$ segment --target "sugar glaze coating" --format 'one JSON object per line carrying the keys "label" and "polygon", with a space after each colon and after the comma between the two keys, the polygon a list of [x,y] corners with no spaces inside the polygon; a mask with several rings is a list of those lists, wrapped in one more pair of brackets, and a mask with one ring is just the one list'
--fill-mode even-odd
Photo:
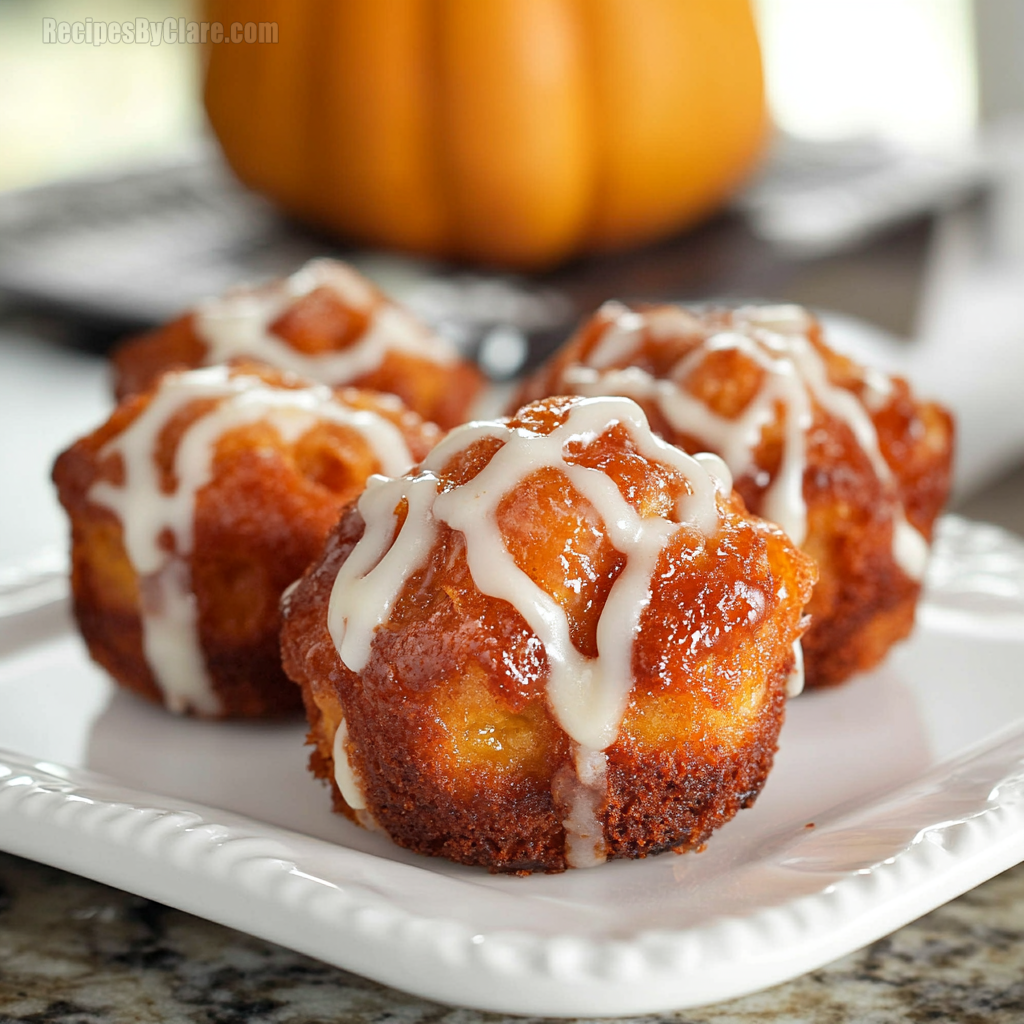
{"label": "sugar glaze coating", "polygon": [[449,340],[427,327],[401,305],[391,300],[352,267],[334,259],[314,259],[288,277],[254,287],[240,286],[203,301],[178,318],[146,334],[129,340],[112,355],[117,398],[149,390],[161,372],[214,365],[237,359],[251,360],[331,386],[346,385],[398,395],[412,411],[447,428],[462,422],[484,379],[479,369],[460,357]]}
{"label": "sugar glaze coating", "polygon": [[[831,383],[822,359],[807,337],[812,322],[802,307],[741,307],[732,314],[734,329],[712,333],[667,370],[662,380],[637,367],[614,368],[614,364],[638,344],[639,334],[647,327],[657,339],[659,332],[694,331],[694,317],[685,310],[669,307],[642,314],[610,302],[601,311],[614,318],[583,364],[567,367],[564,379],[573,392],[586,395],[612,393],[654,401],[670,425],[680,433],[702,438],[740,475],[755,470],[755,453],[764,427],[776,417],[779,402],[785,407],[785,440],[780,468],[764,493],[760,512],[783,527],[797,544],[803,544],[807,533],[807,511],[802,482],[806,468],[806,434],[812,424],[812,402],[816,402],[849,427],[880,481],[888,488],[894,477],[880,450],[877,431],[863,403],[850,391]],[[711,352],[740,351],[765,371],[762,385],[739,417],[722,417],[684,387],[689,378]],[[892,549],[895,560],[911,580],[921,580],[927,560],[928,543],[908,521],[901,504],[895,499]],[[874,401],[883,402],[892,389],[892,381],[876,370],[870,379]]]}
{"label": "sugar glaze coating", "polygon": [[[398,304],[380,302],[370,284],[345,263],[318,258],[279,283],[256,290],[238,290],[200,303],[195,312],[194,328],[207,347],[202,361],[209,366],[241,356],[258,359],[271,365],[314,380],[329,382],[352,382],[379,368],[387,352],[391,350],[417,355],[447,367],[456,363],[458,356],[446,340],[432,334]],[[364,329],[353,344],[340,350],[305,353],[287,344],[269,328],[299,298],[311,294],[322,287],[336,294],[347,307],[363,312],[368,318]]]}
{"label": "sugar glaze coating", "polygon": [[[402,434],[394,423],[372,411],[345,406],[326,385],[277,389],[252,376],[234,373],[224,365],[204,369],[168,375],[140,415],[99,451],[99,459],[120,458],[124,467],[120,483],[98,480],[88,492],[89,500],[116,513],[122,522],[125,548],[141,583],[141,614],[145,655],[171,710],[213,715],[221,713],[220,701],[210,681],[198,639],[196,601],[192,588],[188,560],[191,549],[196,494],[212,479],[215,444],[230,430],[261,419],[271,424],[286,441],[295,440],[321,420],[356,429],[370,443],[381,465],[388,472],[403,472],[413,461]],[[169,493],[161,484],[155,453],[166,425],[191,403],[209,402],[208,410],[191,422],[178,442],[173,465],[175,485]]]}
{"label": "sugar glaze coating", "polygon": [[911,631],[933,525],[949,490],[953,430],[950,415],[937,404],[916,399],[905,382],[847,358],[827,347],[819,322],[797,306],[686,309],[678,306],[628,306],[607,302],[522,388],[516,402],[561,394],[630,396],[643,407],[657,433],[688,451],[714,450],[730,466],[737,489],[753,512],[779,524],[820,565],[820,579],[809,609],[814,620],[804,642],[808,685],[831,685],[876,665],[892,644]]}
{"label": "sugar glaze coating", "polygon": [[332,782],[336,809],[419,851],[504,871],[559,870],[700,845],[712,830],[755,799],[771,762],[788,686],[800,685],[799,640],[814,569],[779,530],[747,515],[719,458],[687,455],[653,435],[639,406],[621,397],[536,402],[504,421],[470,423],[450,433],[414,472],[397,479],[371,478],[361,498],[344,513],[321,558],[288,596],[281,642],[286,671],[301,686],[310,719],[313,772]]}
{"label": "sugar glaze coating", "polygon": [[[570,867],[589,866],[604,860],[591,790],[599,790],[606,777],[602,751],[615,741],[632,683],[632,644],[650,597],[650,580],[665,542],[683,525],[709,536],[718,528],[715,494],[728,495],[733,480],[722,460],[715,455],[690,456],[652,435],[641,409],[626,398],[594,398],[574,404],[563,424],[545,436],[495,422],[475,422],[453,430],[431,453],[411,480],[372,477],[357,506],[368,527],[335,580],[329,611],[329,629],[342,661],[356,673],[366,665],[374,629],[384,623],[398,592],[434,543],[437,523],[445,523],[465,536],[467,562],[474,581],[482,593],[508,602],[521,615],[541,641],[549,666],[547,699],[558,723],[575,743],[576,774],[580,784],[566,826]],[[596,509],[616,550],[627,556],[626,566],[612,586],[597,624],[597,658],[584,657],[573,644],[565,611],[518,567],[501,538],[495,512],[503,497],[528,474],[544,468],[557,468]],[[611,421],[623,425],[643,456],[675,467],[687,480],[692,493],[678,496],[673,518],[641,517],[623,498],[613,479],[599,470],[565,461],[565,448],[570,442],[599,435]],[[442,490],[438,473],[453,454],[486,437],[503,443],[486,467],[468,482]],[[407,498],[408,512],[399,530],[392,511]]]}

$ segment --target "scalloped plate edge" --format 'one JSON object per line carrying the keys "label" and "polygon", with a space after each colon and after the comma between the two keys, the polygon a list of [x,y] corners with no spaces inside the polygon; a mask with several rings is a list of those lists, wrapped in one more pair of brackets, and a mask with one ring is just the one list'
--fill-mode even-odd
{"label": "scalloped plate edge", "polygon": [[[1024,730],[1016,727],[862,811],[845,814],[808,839],[811,850],[824,836],[889,820],[935,792],[948,791],[950,806],[964,807],[963,783],[989,791],[968,815],[934,814],[896,855],[825,882],[818,893],[739,917],[723,917],[700,927],[601,939],[504,932],[477,935],[458,921],[419,917],[359,881],[373,857],[225,812],[152,797],[94,775],[0,753],[0,846],[9,852],[70,870],[266,939],[425,998],[497,1012],[554,1015],[626,1015],[690,1007],[750,993],[793,978],[863,946],[1024,859]],[[346,882],[338,885],[303,869],[303,860],[328,849]],[[807,860],[800,841],[785,852],[784,868]]]}

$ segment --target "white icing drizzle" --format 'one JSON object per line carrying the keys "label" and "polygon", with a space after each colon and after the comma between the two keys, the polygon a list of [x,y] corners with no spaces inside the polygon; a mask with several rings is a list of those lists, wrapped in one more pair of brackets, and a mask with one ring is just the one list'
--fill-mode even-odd
{"label": "white icing drizzle", "polygon": [[351,268],[337,261],[322,259],[309,262],[291,277],[257,290],[239,290],[201,303],[195,311],[194,329],[206,346],[205,365],[225,362],[236,356],[247,356],[317,381],[334,385],[351,382],[377,369],[389,350],[399,350],[446,366],[456,362],[457,356],[449,341],[429,331],[402,307],[386,301],[373,309],[366,332],[346,349],[310,355],[299,351],[271,332],[269,327],[299,298],[321,287],[330,288],[348,307],[367,312],[373,305],[376,297],[369,283]]}
{"label": "white icing drizzle", "polygon": [[[121,455],[125,477],[122,486],[99,480],[89,491],[90,500],[115,512],[121,520],[126,553],[139,578],[143,642],[146,658],[170,709],[181,713],[191,708],[203,714],[219,714],[221,704],[211,685],[198,638],[196,601],[191,586],[189,558],[192,549],[195,500],[199,490],[212,480],[215,444],[226,431],[264,419],[288,442],[292,442],[320,422],[336,423],[358,430],[372,448],[384,472],[399,473],[409,468],[412,458],[400,430],[389,420],[373,412],[347,407],[323,384],[299,389],[272,387],[256,377],[232,374],[224,365],[167,375],[142,413],[99,452],[100,459]],[[163,492],[155,456],[159,435],[171,418],[193,401],[218,399],[216,406],[192,422],[182,435],[174,455],[175,490]],[[161,542],[168,534],[173,538],[173,553]]]}
{"label": "white icing drizzle", "polygon": [[894,559],[908,577],[914,580],[923,580],[929,556],[929,546],[922,534],[907,521],[904,510],[900,506],[893,514],[893,551]]}
{"label": "white icing drizzle", "polygon": [[[455,429],[431,452],[415,477],[398,479],[372,478],[358,505],[367,527],[334,581],[327,619],[340,659],[354,672],[362,671],[369,657],[374,630],[386,620],[405,581],[426,561],[441,521],[464,536],[468,568],[479,591],[512,604],[544,645],[548,664],[547,698],[554,717],[575,743],[578,783],[565,825],[571,864],[597,863],[604,856],[598,817],[606,791],[604,750],[615,741],[632,685],[632,654],[642,612],[651,600],[651,579],[662,550],[678,529],[693,529],[706,538],[718,531],[717,496],[731,492],[731,474],[717,456],[691,457],[653,435],[641,409],[628,398],[586,398],[572,406],[564,422],[547,435],[500,422],[474,422]],[[597,625],[597,658],[584,657],[572,642],[567,618],[561,606],[516,564],[501,535],[496,513],[504,496],[527,476],[546,468],[557,468],[592,506],[603,523],[612,546],[627,556],[624,568],[612,586]],[[678,497],[673,518],[639,515],[606,472],[567,462],[565,450],[570,442],[589,444],[617,423],[626,429],[641,455],[677,470],[690,488]],[[440,474],[452,455],[484,437],[504,442],[483,469],[467,483],[445,489]],[[404,501],[408,511],[400,530],[394,515]]]}
{"label": "white icing drizzle", "polygon": [[682,307],[676,306],[660,306],[650,309],[645,316],[647,329],[653,339],[658,341],[683,335],[700,334],[703,330],[703,326],[699,318],[692,312]]}
{"label": "white icing drizzle", "polygon": [[562,823],[566,833],[566,861],[572,868],[585,868],[599,865],[607,859],[607,849],[604,837],[604,826],[601,816],[607,795],[607,758],[605,752],[589,749],[574,743],[573,762],[576,779],[570,781],[568,814]]}
{"label": "white icing drizzle", "polygon": [[801,643],[799,639],[793,642],[792,648],[794,657],[794,666],[786,681],[786,698],[792,698],[800,695],[803,691],[805,682],[804,659]]}
{"label": "white icing drizzle", "polygon": [[602,334],[597,344],[591,352],[591,365],[598,368],[610,366],[629,356],[634,350],[644,328],[644,320],[641,315],[618,303],[610,302],[603,307],[604,311],[612,310],[616,317]]}
{"label": "white icing drizzle", "polygon": [[892,380],[886,374],[874,367],[864,367],[862,381],[863,386],[862,399],[866,407],[873,413],[879,413],[891,400],[894,388]]}
{"label": "white icing drizzle", "polygon": [[[615,368],[612,364],[628,360],[637,349],[645,323],[657,316],[657,330],[661,332],[676,326],[681,333],[691,334],[696,319],[690,314],[678,321],[668,315],[668,307],[641,314],[610,303],[603,310],[615,318],[582,364],[570,366],[563,373],[565,383],[577,394],[596,395],[610,392],[653,402],[674,430],[694,436],[719,452],[735,475],[758,472],[753,458],[764,427],[775,420],[779,403],[785,408],[783,453],[779,470],[765,491],[761,514],[780,525],[798,545],[805,541],[807,528],[803,481],[806,464],[806,437],[813,421],[813,402],[849,427],[881,483],[895,491],[895,478],[879,447],[877,431],[866,407],[854,393],[830,382],[824,362],[808,337],[811,319],[799,306],[746,307],[733,312],[733,329],[713,333],[681,359],[666,378],[655,378],[640,367]],[[736,418],[719,416],[682,386],[710,352],[732,349],[741,352],[764,370],[763,386]],[[907,522],[902,506],[894,499],[892,557],[911,579],[921,579],[928,552],[926,540]],[[892,382],[877,370],[864,379],[870,402],[880,408],[892,390]]]}
{"label": "white icing drizzle", "polygon": [[[400,487],[395,486],[398,481],[378,475],[371,476],[357,505],[366,525],[363,535],[342,566],[333,584],[328,613],[329,629],[341,660],[353,671],[360,672],[368,660],[374,631],[388,620],[394,602],[407,578],[426,559],[434,539],[434,523],[430,508],[436,496],[439,480],[432,472],[422,472]],[[408,510],[401,532],[402,544],[394,543],[397,524],[394,513],[404,497]]]}
{"label": "white icing drizzle", "polygon": [[366,811],[366,802],[362,787],[351,766],[347,751],[348,733],[347,722],[342,719],[335,733],[332,756],[334,767],[334,777],[342,796],[353,812]]}

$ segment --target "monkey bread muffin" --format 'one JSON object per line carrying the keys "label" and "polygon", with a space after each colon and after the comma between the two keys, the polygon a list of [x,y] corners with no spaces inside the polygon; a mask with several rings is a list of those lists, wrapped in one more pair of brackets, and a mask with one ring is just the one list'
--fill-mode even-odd
{"label": "monkey bread muffin", "polygon": [[360,492],[371,472],[404,472],[429,449],[440,434],[392,396],[316,385],[255,364],[166,373],[151,391],[122,402],[105,424],[60,455],[52,473],[72,527],[72,586],[75,614],[92,657],[124,686],[175,711],[210,717],[260,717],[299,709],[299,691],[282,673],[278,643],[280,594],[315,559],[342,506]]}
{"label": "monkey bread muffin", "polygon": [[484,378],[473,365],[460,358],[447,341],[424,326],[405,309],[387,299],[372,283],[343,262],[318,258],[289,277],[258,288],[236,288],[217,298],[205,301],[175,321],[126,343],[112,356],[117,399],[146,389],[166,370],[218,364],[238,358],[253,359],[331,386],[348,385],[397,394],[411,410],[446,429],[465,420],[468,408],[482,386]]}
{"label": "monkey bread muffin", "polygon": [[609,302],[522,388],[521,400],[562,394],[630,396],[643,407],[654,429],[665,439],[689,451],[713,451],[725,459],[750,510],[779,524],[819,565],[819,577],[809,609],[813,622],[803,642],[808,686],[834,684],[878,664],[893,643],[911,632],[934,523],[949,492],[953,430],[950,415],[937,404],[916,400],[905,381],[862,366],[828,348],[819,322],[795,305],[694,311],[674,306],[629,307]]}
{"label": "monkey bread muffin", "polygon": [[813,565],[778,528],[749,515],[731,487],[729,471],[715,455],[687,455],[653,435],[639,406],[625,398],[554,398],[528,405],[506,420],[469,423],[451,432],[415,470],[399,477],[372,476],[362,496],[345,510],[320,560],[285,596],[282,650],[286,671],[301,687],[311,725],[311,769],[332,786],[335,809],[361,823],[381,827],[402,847],[498,871],[553,871],[701,846],[713,830],[756,799],[772,763],[787,691],[800,681],[799,638],[814,577]]}

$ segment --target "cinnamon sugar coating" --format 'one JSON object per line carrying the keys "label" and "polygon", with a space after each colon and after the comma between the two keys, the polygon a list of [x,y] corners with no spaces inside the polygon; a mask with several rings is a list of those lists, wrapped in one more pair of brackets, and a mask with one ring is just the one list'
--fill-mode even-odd
{"label": "cinnamon sugar coating", "polygon": [[[281,670],[278,640],[280,595],[317,556],[343,505],[360,491],[368,475],[380,469],[379,457],[358,429],[313,412],[294,436],[284,436],[266,416],[231,425],[212,441],[211,471],[184,517],[192,538],[189,548],[166,527],[155,542],[167,554],[162,573],[176,572],[191,590],[198,647],[212,693],[207,706],[184,700],[174,709],[214,717],[273,717],[299,710],[300,693]],[[99,497],[104,488],[127,491],[129,467],[117,446],[170,386],[190,376],[173,372],[160,378],[149,391],[124,400],[102,426],[67,449],[57,460],[52,475],[71,525],[73,610],[92,657],[123,686],[155,702],[171,703],[146,652],[144,608],[157,617],[166,612],[158,580],[136,569],[126,544],[125,516],[153,499],[170,501],[182,485],[179,449],[222,399],[186,395],[159,429],[156,445],[140,453],[152,463],[155,487],[137,480],[123,513]],[[320,391],[348,415],[366,412],[393,425],[414,459],[422,456],[438,436],[437,429],[406,409],[395,398],[347,388]],[[247,394],[262,386],[273,396],[308,391],[310,383],[257,364],[240,364],[223,372],[223,378]]]}
{"label": "cinnamon sugar coating", "polygon": [[[519,607],[481,591],[469,566],[467,535],[437,518],[429,547],[403,580],[387,618],[373,633],[367,660],[358,672],[343,661],[328,620],[336,578],[368,529],[357,504],[351,504],[332,533],[322,557],[286,597],[282,649],[286,672],[300,685],[310,723],[311,770],[331,786],[335,810],[365,823],[369,814],[400,846],[503,872],[560,871],[570,864],[567,833],[581,785],[577,743],[563,725],[564,713],[550,688],[551,666],[547,650]],[[748,514],[737,494],[716,494],[717,526],[709,536],[685,523],[671,531],[648,580],[649,597],[632,644],[625,704],[613,743],[599,753],[605,765],[596,810],[602,856],[636,858],[670,849],[694,850],[741,808],[753,803],[772,764],[806,601],[814,581],[813,566],[778,529]],[[575,652],[598,664],[601,615],[631,556],[613,546],[606,524],[562,469],[544,466],[510,479],[494,513],[502,544],[519,571],[551,597],[565,619]],[[585,466],[610,478],[621,498],[642,517],[670,519],[690,485],[677,468],[650,457],[621,424],[611,419],[597,436],[585,432],[562,448],[567,467]],[[484,436],[456,448],[438,472],[438,494],[446,495],[476,479],[509,441]],[[525,447],[565,424],[577,400],[552,399],[526,407],[503,423],[525,435]],[[398,500],[390,552],[408,525],[412,504]],[[347,771],[358,787],[353,807],[337,784]],[[339,766],[337,735],[343,721],[347,734]]]}
{"label": "cinnamon sugar coating", "polygon": [[[808,609],[813,621],[803,642],[808,686],[833,685],[879,664],[893,644],[912,631],[927,545],[950,488],[954,427],[949,413],[938,404],[917,399],[904,379],[887,377],[828,348],[817,320],[795,307],[690,310],[669,306],[624,307],[610,303],[599,311],[522,387],[517,402],[554,394],[623,394],[640,403],[658,434],[687,451],[713,451],[725,457],[748,508],[769,519],[781,505],[777,491],[795,447],[802,449],[802,462],[793,489],[804,510],[793,531],[794,540],[819,564],[819,579]],[[784,396],[779,380],[788,372],[809,395],[806,423],[794,424],[801,412],[782,396],[771,402],[769,388]],[[733,433],[768,393],[767,416],[752,424],[753,442],[737,446]],[[790,317],[789,324],[760,324],[759,318]],[[803,346],[793,357],[794,338]],[[754,338],[759,350],[744,347]]]}
{"label": "cinnamon sugar coating", "polygon": [[[238,358],[258,360],[332,386],[346,385],[398,395],[411,410],[446,429],[464,421],[485,379],[475,366],[457,356],[448,344],[395,304],[352,268],[336,261],[318,260],[291,277],[254,289],[238,288],[154,330],[127,341],[111,356],[117,399],[149,389],[159,374],[170,369],[187,369]],[[377,355],[347,360],[360,345],[368,345]],[[213,344],[223,334],[223,348]]]}

